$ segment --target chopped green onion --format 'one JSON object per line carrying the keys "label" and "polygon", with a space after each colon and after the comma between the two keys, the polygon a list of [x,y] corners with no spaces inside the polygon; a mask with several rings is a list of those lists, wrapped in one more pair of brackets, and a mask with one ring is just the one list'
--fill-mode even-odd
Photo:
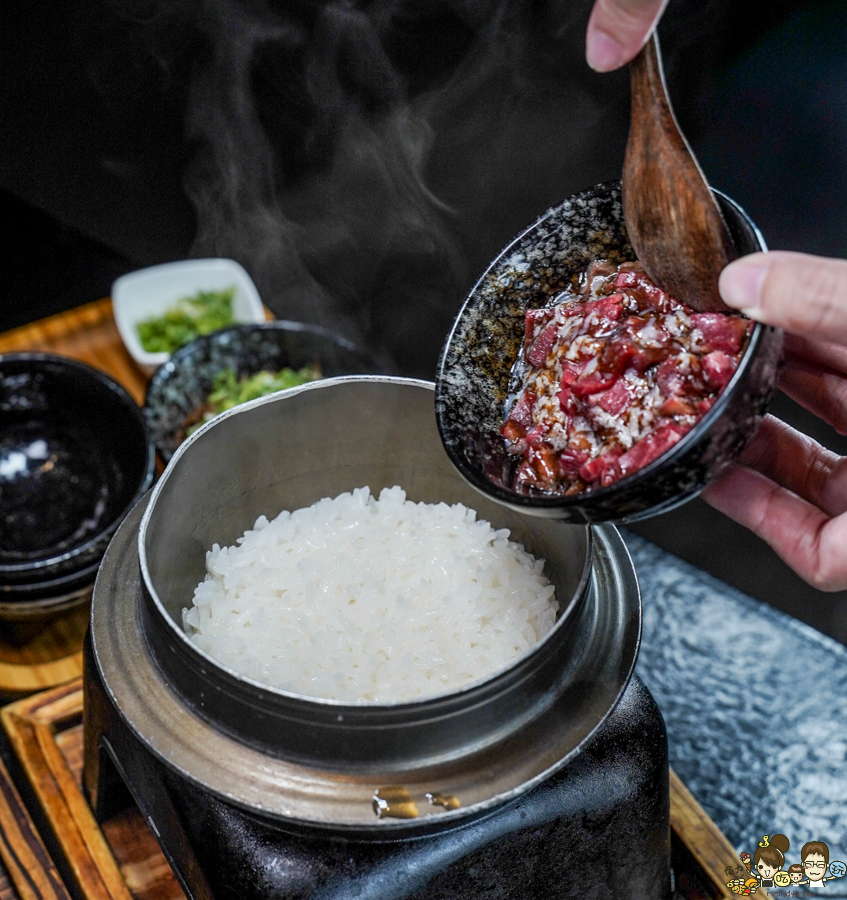
{"label": "chopped green onion", "polygon": [[243,376],[240,380],[233,369],[228,368],[221,371],[214,377],[212,390],[207,399],[201,419],[186,429],[186,434],[190,434],[203,424],[217,415],[242,403],[283,390],[302,385],[323,378],[322,373],[315,364],[296,370],[286,367],[277,372],[263,370],[251,376]]}
{"label": "chopped green onion", "polygon": [[231,287],[221,291],[199,291],[196,295],[181,299],[161,316],[148,319],[137,324],[137,330],[142,347],[147,352],[156,353],[161,352],[172,353],[198,336],[208,334],[234,323],[233,300],[235,288]]}

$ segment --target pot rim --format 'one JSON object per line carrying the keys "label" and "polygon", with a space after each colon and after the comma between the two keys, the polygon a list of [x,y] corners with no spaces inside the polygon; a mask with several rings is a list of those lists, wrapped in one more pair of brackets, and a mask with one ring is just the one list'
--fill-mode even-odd
{"label": "pot rim", "polygon": [[199,656],[210,666],[257,691],[265,691],[307,708],[311,705],[335,709],[340,714],[354,714],[363,710],[382,711],[421,710],[438,704],[448,698],[471,694],[499,680],[505,680],[529,657],[555,639],[565,623],[573,619],[588,588],[593,565],[593,539],[589,529],[585,557],[576,589],[558,614],[554,627],[530,648],[497,671],[456,688],[426,695],[418,699],[376,702],[354,702],[318,697],[273,687],[234,670],[219,661],[192,642],[165,607],[157,591],[148,565],[146,545],[158,500],[179,466],[180,461],[207,432],[233,417],[247,413],[251,410],[306,391],[323,390],[342,384],[369,383],[386,383],[419,387],[434,391],[434,384],[425,380],[383,375],[354,375],[327,378],[241,404],[215,417],[187,438],[177,450],[153,490],[140,525],[138,537],[138,555],[143,588],[154,608],[157,616],[179,640],[179,645],[190,655]]}

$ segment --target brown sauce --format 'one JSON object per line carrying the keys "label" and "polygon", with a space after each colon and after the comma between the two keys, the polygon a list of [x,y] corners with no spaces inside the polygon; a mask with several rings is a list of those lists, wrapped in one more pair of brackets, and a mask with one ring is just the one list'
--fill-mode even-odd
{"label": "brown sauce", "polygon": [[461,807],[461,801],[455,796],[428,792],[425,797],[431,805],[440,806],[447,810],[454,810]]}
{"label": "brown sauce", "polygon": [[419,814],[416,804],[404,786],[392,785],[377,788],[372,797],[372,807],[377,818],[388,818],[411,819],[417,818]]}

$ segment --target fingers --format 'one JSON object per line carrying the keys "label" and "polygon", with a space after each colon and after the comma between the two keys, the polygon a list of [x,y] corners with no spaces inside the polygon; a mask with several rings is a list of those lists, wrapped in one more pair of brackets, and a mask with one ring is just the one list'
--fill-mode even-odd
{"label": "fingers", "polygon": [[703,494],[705,500],[767,541],[782,559],[803,578],[818,589],[830,591],[847,589],[847,460],[838,456],[774,417],[767,416],[742,458],[744,465],[738,465],[709,485]]}
{"label": "fingers", "polygon": [[847,346],[840,345],[825,341],[818,341],[790,334],[786,334],[785,339],[785,355],[787,360],[791,361],[795,360],[807,363],[813,363],[819,367],[827,368],[839,373],[847,375]]}
{"label": "fingers", "polygon": [[588,24],[586,39],[586,57],[589,65],[597,72],[608,72],[619,68],[632,60],[647,40],[669,0],[596,0]]}
{"label": "fingers", "polygon": [[847,347],[823,341],[816,341],[794,335],[786,335],[785,346],[785,363],[780,376],[780,386],[785,393],[801,405],[825,421],[841,434],[847,434]]}
{"label": "fingers", "polygon": [[[766,540],[781,557],[809,583],[822,590],[847,589],[847,465],[844,460],[770,416],[745,453],[743,466],[736,466],[705,489],[704,499]],[[721,274],[720,291],[728,305],[744,310],[752,319],[783,328],[792,335],[786,342],[786,363],[780,383],[785,392],[845,434],[847,429],[847,262],[787,252],[758,253],[731,263]]]}
{"label": "fingers", "polygon": [[759,253],[739,259],[727,266],[721,274],[719,285],[721,294],[728,305],[743,310],[750,318],[780,327],[793,334],[822,341],[847,344],[847,261],[821,258],[799,253],[776,251],[768,253]]}
{"label": "fingers", "polygon": [[763,538],[786,563],[806,581],[822,591],[847,590],[847,514],[832,518],[810,503],[755,470],[736,465],[709,485],[702,496],[711,505]]}
{"label": "fingers", "polygon": [[753,469],[817,507],[829,516],[836,516],[847,511],[847,461],[773,416],[767,416],[761,424],[755,437],[742,456],[744,466]]}
{"label": "fingers", "polygon": [[834,428],[841,435],[847,434],[847,377],[839,371],[827,367],[807,358],[789,358],[781,373],[780,380],[780,387],[786,394]]}

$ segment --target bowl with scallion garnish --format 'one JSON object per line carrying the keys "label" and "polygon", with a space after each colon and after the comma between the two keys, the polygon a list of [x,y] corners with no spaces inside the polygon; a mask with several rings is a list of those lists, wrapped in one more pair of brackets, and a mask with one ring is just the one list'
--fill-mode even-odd
{"label": "bowl with scallion garnish", "polygon": [[112,287],[113,312],[119,333],[129,353],[144,371],[151,373],[164,363],[180,348],[199,336],[210,334],[234,324],[261,322],[266,320],[264,307],[252,279],[240,264],[229,258],[183,260],[150,267],[132,272],[116,280]]}
{"label": "bowl with scallion garnish", "polygon": [[278,320],[264,323],[232,326],[194,340],[174,353],[154,374],[147,389],[144,412],[153,442],[161,459],[166,463],[185,438],[216,416],[242,403],[320,379],[353,374],[387,374],[387,368],[368,352],[341,336],[321,327],[297,322]]}

